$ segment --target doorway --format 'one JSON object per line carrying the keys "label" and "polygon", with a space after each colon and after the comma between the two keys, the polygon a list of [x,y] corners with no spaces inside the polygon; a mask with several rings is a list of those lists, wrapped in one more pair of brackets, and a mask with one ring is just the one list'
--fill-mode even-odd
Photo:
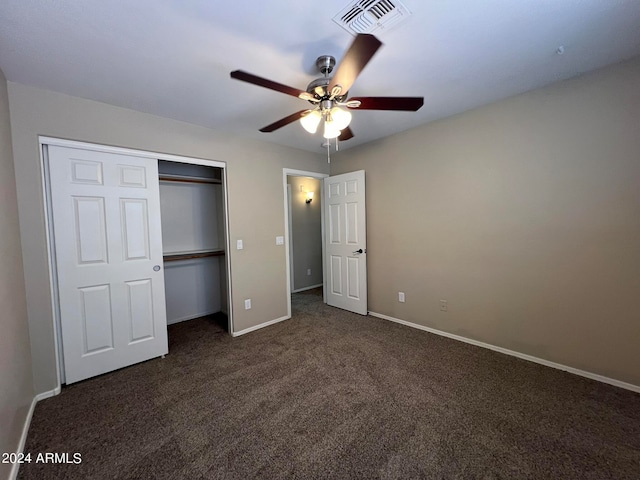
{"label": "doorway", "polygon": [[[297,284],[299,293],[307,289],[295,280],[296,275],[307,275],[308,268],[304,262],[306,257],[296,254],[295,240],[294,212],[303,205],[308,206],[319,199],[322,273],[322,294],[324,303],[363,315],[368,315],[367,296],[367,267],[365,171],[361,170],[333,176],[297,170],[283,169],[287,286],[288,315],[291,316],[291,295]],[[302,213],[302,224],[311,216],[311,209]],[[317,180],[320,185],[319,192],[315,192],[316,184],[311,180]],[[302,257],[302,265],[295,266],[299,262]],[[319,288],[310,284],[308,288]]]}
{"label": "doorway", "polygon": [[289,205],[290,247],[289,251],[291,279],[291,294],[319,287],[323,285],[322,268],[322,231],[321,227],[322,219],[321,215],[322,183],[320,179],[310,177],[294,176],[287,176],[289,199]]}
{"label": "doorway", "polygon": [[312,172],[289,169],[283,169],[283,183],[285,203],[285,239],[287,270],[287,294],[289,316],[291,312],[291,294],[308,290],[324,287],[325,280],[324,269],[324,230],[323,179],[329,175]]}
{"label": "doorway", "polygon": [[227,281],[225,266],[225,230],[223,210],[222,168],[196,165],[159,160],[158,165],[160,184],[160,209],[162,224],[162,233],[167,320],[168,325],[207,316],[214,316],[227,332],[231,331],[227,324],[228,304],[226,297]]}

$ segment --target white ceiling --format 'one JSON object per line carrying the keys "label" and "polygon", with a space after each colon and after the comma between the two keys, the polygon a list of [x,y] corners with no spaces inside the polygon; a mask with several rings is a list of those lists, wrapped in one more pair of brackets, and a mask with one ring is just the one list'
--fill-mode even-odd
{"label": "white ceiling", "polygon": [[[338,63],[353,38],[331,20],[349,1],[343,0],[308,2],[289,0],[189,0],[1,0],[0,5],[0,67],[10,81],[82,97],[310,151],[321,152],[322,136],[307,134],[297,122],[272,133],[259,133],[258,129],[309,105],[303,100],[231,79],[228,73],[238,68],[302,90],[316,76],[314,61],[321,53],[335,56]],[[640,0],[402,0],[412,14],[405,23],[374,34],[384,43],[350,91],[351,96],[425,96],[425,105],[417,112],[355,111],[351,126],[356,136],[341,145],[341,149],[351,147],[616,62],[640,54]],[[555,52],[561,44],[566,52],[561,56]]]}

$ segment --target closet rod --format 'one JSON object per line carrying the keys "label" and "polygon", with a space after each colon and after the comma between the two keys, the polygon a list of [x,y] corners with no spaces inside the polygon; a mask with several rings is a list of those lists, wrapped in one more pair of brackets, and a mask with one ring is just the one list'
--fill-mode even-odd
{"label": "closet rod", "polygon": [[221,184],[221,180],[212,178],[192,177],[181,176],[165,175],[159,175],[159,181],[176,182],[194,183],[213,184]]}

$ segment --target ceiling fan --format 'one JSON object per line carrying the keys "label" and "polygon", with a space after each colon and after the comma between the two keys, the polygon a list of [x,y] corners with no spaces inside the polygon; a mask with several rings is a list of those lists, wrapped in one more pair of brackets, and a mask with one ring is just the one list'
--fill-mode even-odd
{"label": "ceiling fan", "polygon": [[296,112],[260,129],[261,132],[272,132],[297,120],[309,133],[315,133],[323,120],[323,136],[328,139],[337,138],[342,141],[353,137],[353,133],[349,127],[351,119],[350,109],[376,110],[415,111],[423,107],[424,97],[357,97],[347,98],[350,89],[358,76],[382,44],[376,37],[370,34],[358,34],[347,51],[332,77],[328,77],[335,68],[335,58],[328,55],[318,57],[315,64],[324,77],[313,80],[304,91],[239,70],[231,72],[231,78],[274,90],[306,100],[314,107]]}

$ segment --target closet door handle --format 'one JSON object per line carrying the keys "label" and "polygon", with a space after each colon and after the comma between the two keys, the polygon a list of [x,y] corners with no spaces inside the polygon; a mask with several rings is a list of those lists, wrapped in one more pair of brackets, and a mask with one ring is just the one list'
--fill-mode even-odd
{"label": "closet door handle", "polygon": [[160,271],[161,267],[159,265],[155,265],[153,268],[154,271],[156,272]]}

